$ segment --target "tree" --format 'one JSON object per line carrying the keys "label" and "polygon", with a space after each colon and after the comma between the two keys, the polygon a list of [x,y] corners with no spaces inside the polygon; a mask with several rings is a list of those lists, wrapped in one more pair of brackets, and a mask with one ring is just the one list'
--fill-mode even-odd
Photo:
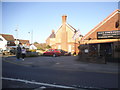
{"label": "tree", "polygon": [[40,44],[38,42],[34,42],[34,44]]}
{"label": "tree", "polygon": [[52,47],[49,45],[47,45],[46,48],[49,49]]}

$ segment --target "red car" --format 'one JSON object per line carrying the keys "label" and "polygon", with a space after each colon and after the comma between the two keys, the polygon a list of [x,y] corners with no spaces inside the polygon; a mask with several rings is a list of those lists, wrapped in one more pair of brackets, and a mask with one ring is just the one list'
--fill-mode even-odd
{"label": "red car", "polygon": [[50,49],[42,54],[45,56],[48,56],[46,55],[55,57],[57,56],[60,56],[61,54],[60,50],[58,49]]}

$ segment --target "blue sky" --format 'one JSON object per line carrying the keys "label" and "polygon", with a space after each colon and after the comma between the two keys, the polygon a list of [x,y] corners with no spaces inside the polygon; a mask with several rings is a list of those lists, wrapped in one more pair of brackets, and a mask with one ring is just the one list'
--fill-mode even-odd
{"label": "blue sky", "polygon": [[33,29],[33,42],[35,42],[44,43],[47,38],[51,33],[51,32],[53,28],[56,32],[58,30],[61,25],[62,21],[62,15],[66,14],[67,16],[67,23],[68,23],[78,30],[79,29],[83,35],[87,34],[87,33],[109,15],[115,10],[118,9],[118,3],[116,2],[2,2],[2,32],[0,32],[1,33],[8,34],[12,34],[16,39],[16,32],[15,30],[18,25],[18,38],[20,39],[31,40],[31,35],[27,32],[32,32]]}

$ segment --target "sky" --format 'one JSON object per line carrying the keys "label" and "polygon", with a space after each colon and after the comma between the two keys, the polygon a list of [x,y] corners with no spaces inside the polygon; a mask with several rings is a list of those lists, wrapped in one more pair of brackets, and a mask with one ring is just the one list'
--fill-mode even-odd
{"label": "sky", "polygon": [[[31,42],[45,43],[45,41],[49,36],[51,34],[52,30],[55,30],[55,32],[58,30],[62,23],[62,15],[67,15],[67,23],[74,27],[76,30],[80,30],[81,34],[84,35],[86,34],[98,24],[102,21],[114,11],[117,9],[118,9],[118,2],[2,2],[2,30],[0,33],[6,34],[10,34],[14,36],[14,38],[17,38],[27,40],[33,41]],[[18,29],[18,32],[14,30]]]}

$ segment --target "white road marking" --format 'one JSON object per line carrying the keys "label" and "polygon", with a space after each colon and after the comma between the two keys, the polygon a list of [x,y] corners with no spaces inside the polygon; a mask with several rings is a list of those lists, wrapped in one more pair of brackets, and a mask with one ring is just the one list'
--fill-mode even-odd
{"label": "white road marking", "polygon": [[64,88],[75,89],[74,87],[65,86],[61,85],[57,85],[45,83],[43,83],[32,81],[25,80],[19,79],[10,78],[2,77],[2,79],[6,80],[17,81],[27,83],[40,85],[47,86],[60,88]]}

